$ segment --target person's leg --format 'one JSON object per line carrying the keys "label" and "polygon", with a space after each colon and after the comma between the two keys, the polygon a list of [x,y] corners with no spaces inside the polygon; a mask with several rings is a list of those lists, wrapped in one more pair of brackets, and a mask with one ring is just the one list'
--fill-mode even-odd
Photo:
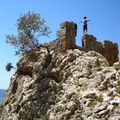
{"label": "person's leg", "polygon": [[87,24],[86,26],[86,34],[87,32]]}
{"label": "person's leg", "polygon": [[86,30],[86,26],[84,24],[83,29],[83,34],[85,34]]}
{"label": "person's leg", "polygon": [[84,25],[83,30],[84,28],[84,34],[88,33],[87,32],[87,25]]}

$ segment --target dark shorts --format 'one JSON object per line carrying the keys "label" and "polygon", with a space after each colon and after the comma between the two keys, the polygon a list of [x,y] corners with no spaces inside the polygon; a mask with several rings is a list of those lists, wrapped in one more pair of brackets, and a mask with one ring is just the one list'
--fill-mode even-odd
{"label": "dark shorts", "polygon": [[84,25],[83,28],[84,32],[86,30],[87,32],[87,25]]}

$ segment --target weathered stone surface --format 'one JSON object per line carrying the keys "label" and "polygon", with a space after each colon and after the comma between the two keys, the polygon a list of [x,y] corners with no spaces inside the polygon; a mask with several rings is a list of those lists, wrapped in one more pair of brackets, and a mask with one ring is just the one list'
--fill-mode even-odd
{"label": "weathered stone surface", "polygon": [[[75,38],[77,30],[76,24],[72,22],[65,22],[60,25],[61,28],[58,32],[58,38],[54,41],[43,44],[49,47],[49,53],[44,47],[39,50],[34,50],[31,54],[27,55],[23,55],[18,63],[16,73],[12,76],[9,88],[8,88],[6,96],[4,100],[3,105],[2,111],[0,111],[0,120],[45,120],[43,119],[50,120],[116,120],[120,119],[120,70],[114,67],[120,65],[117,63],[110,67],[109,64],[111,65],[118,60],[118,48],[116,44],[109,41],[97,42],[95,37],[91,35],[84,35],[82,41],[83,39],[83,47],[76,46],[75,42]],[[67,52],[60,52],[65,51]]]}
{"label": "weathered stone surface", "polygon": [[118,54],[118,47],[117,43],[114,43],[110,41],[106,40],[102,42],[100,42],[96,41],[96,39],[93,35],[89,35],[87,34],[83,36],[82,39],[82,46],[86,52],[87,51],[94,50],[95,51],[102,54],[104,56],[105,56],[108,61],[110,65],[113,65],[114,63],[119,61]]}
{"label": "weathered stone surface", "polygon": [[[50,51],[49,55],[46,49],[42,48],[41,51],[36,51],[35,54],[38,54],[38,58],[36,60],[28,59],[28,56],[25,56],[20,60],[19,65],[22,65],[24,62],[24,68],[32,64],[32,70],[31,75],[27,74],[24,74],[24,69],[18,66],[18,69],[22,69],[23,72],[20,75],[17,71],[11,79],[10,85],[7,91],[6,97],[3,103],[3,109],[0,120],[37,120],[41,119],[58,120],[99,120],[110,119],[110,120],[119,118],[120,110],[119,108],[120,104],[120,96],[119,98],[120,93],[119,89],[120,71],[115,70],[113,67],[109,67],[107,60],[100,54],[94,51],[87,51],[89,52],[80,51],[79,49],[69,50],[65,53],[57,52],[58,53]],[[99,89],[102,85],[105,89]]]}
{"label": "weathered stone surface", "polygon": [[61,51],[65,51],[71,49],[76,49],[76,48],[81,50],[84,51],[92,51],[92,50],[97,52],[101,54],[106,57],[106,58],[111,66],[112,65],[114,64],[114,63],[119,61],[118,54],[118,47],[117,43],[114,43],[110,41],[106,40],[105,40],[102,42],[97,41],[96,37],[95,37],[92,35],[87,34],[83,35],[82,40],[82,47],[77,46],[76,44],[76,40],[75,38],[77,34],[77,27],[76,23],[65,21],[67,22],[63,22],[60,26],[60,28],[57,32],[57,37],[59,37],[55,40],[51,42],[44,44],[47,45],[49,47],[50,51],[53,50],[58,52]]}
{"label": "weathered stone surface", "polygon": [[61,51],[65,51],[69,49],[75,49],[76,47],[76,42],[75,38],[77,34],[77,24],[73,22],[71,22],[65,21],[67,22],[63,22],[60,26],[60,28],[57,32],[57,37],[59,37],[55,40],[51,42],[45,44],[49,47],[50,50]]}

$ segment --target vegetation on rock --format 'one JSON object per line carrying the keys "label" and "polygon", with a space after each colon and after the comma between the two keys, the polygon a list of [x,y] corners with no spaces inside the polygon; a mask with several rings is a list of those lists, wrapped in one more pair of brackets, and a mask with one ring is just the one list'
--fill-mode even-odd
{"label": "vegetation on rock", "polygon": [[16,36],[12,34],[10,35],[6,35],[6,42],[9,44],[13,45],[17,50],[16,49],[16,54],[19,54],[28,52],[32,49],[36,47],[38,48],[39,46],[39,37],[44,36],[48,36],[50,32],[49,26],[45,25],[45,20],[41,18],[40,14],[39,14],[28,12],[28,13],[21,15],[19,19],[17,21],[17,25],[18,35]]}
{"label": "vegetation on rock", "polygon": [[114,66],[114,69],[119,70],[120,70],[120,65],[118,66]]}

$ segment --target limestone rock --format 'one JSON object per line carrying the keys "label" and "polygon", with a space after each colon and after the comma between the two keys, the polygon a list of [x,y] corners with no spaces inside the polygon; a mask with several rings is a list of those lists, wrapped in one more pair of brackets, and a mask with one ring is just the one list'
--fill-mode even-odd
{"label": "limestone rock", "polygon": [[119,44],[109,41],[111,40],[105,40],[102,42],[97,41],[97,38],[92,35],[86,34],[83,35],[81,40],[82,42],[82,47],[76,45],[77,28],[77,24],[73,22],[66,21],[62,23],[61,22],[60,28],[57,32],[57,38],[54,40],[50,42],[45,44],[46,47],[47,45],[50,51],[53,50],[57,52],[65,52],[70,49],[78,49],[84,51],[95,51],[103,55],[108,61],[110,66],[111,66],[115,63],[119,61],[118,54],[119,56],[118,45]]}
{"label": "limestone rock", "polygon": [[113,65],[114,63],[119,61],[118,54],[118,47],[117,43],[114,43],[108,40],[104,40],[103,42],[96,41],[96,38],[92,35],[85,34],[82,38],[82,47],[83,47],[85,51],[89,51],[93,50],[97,52],[103,54],[101,55],[105,56],[108,61],[110,65]]}
{"label": "limestone rock", "polygon": [[87,51],[89,52],[80,51],[79,49],[69,50],[65,53],[51,51],[49,54],[43,47],[40,51],[34,51],[38,56],[34,60],[29,56],[24,56],[19,63],[16,73],[12,76],[10,85],[7,91],[7,93],[3,103],[3,109],[0,120],[38,120],[42,119],[51,120],[99,120],[109,119],[110,120],[119,119],[120,111],[120,71],[114,69],[114,67],[110,67],[108,62],[105,57],[98,53],[94,51]]}

